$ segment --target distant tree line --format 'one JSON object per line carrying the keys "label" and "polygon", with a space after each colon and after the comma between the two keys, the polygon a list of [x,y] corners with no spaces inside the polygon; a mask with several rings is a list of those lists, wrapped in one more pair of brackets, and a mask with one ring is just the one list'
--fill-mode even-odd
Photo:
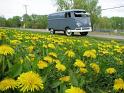
{"label": "distant tree line", "polygon": [[98,20],[98,22],[95,26],[95,28],[100,29],[104,29],[102,30],[106,29],[107,31],[107,29],[116,30],[124,30],[124,17],[110,17],[112,18],[104,17],[99,17]]}
{"label": "distant tree line", "polygon": [[34,14],[30,15],[25,14],[21,17],[19,16],[15,16],[11,18],[5,19],[7,18],[1,17],[0,18],[0,27],[11,27],[22,28],[26,28],[41,29],[46,29],[48,24],[47,21],[47,15],[36,15]]}

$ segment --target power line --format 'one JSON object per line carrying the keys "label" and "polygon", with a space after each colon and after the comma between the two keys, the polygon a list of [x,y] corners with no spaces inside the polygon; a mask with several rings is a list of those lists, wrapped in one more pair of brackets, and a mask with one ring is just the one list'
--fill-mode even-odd
{"label": "power line", "polygon": [[117,6],[119,7],[115,7],[103,9],[101,10],[108,10],[113,9],[120,8],[124,7],[124,6]]}

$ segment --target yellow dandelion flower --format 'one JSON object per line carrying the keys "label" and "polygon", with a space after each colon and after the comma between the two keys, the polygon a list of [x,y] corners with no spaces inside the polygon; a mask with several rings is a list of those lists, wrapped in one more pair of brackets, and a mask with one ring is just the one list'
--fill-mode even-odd
{"label": "yellow dandelion flower", "polygon": [[88,50],[84,52],[83,56],[85,56],[91,58],[96,58],[96,50]]}
{"label": "yellow dandelion flower", "polygon": [[43,47],[44,48],[48,48],[48,46],[44,44]]}
{"label": "yellow dandelion flower", "polygon": [[111,74],[112,74],[116,73],[116,69],[114,68],[107,68],[106,71],[106,73]]}
{"label": "yellow dandelion flower", "polygon": [[57,58],[57,54],[53,52],[51,52],[47,55]]}
{"label": "yellow dandelion flower", "polygon": [[35,55],[33,54],[29,54],[30,60],[33,62],[35,58]]}
{"label": "yellow dandelion flower", "polygon": [[97,73],[101,72],[100,71],[100,68],[98,64],[94,63],[91,63],[90,65],[93,70]]}
{"label": "yellow dandelion flower", "polygon": [[30,72],[22,73],[20,76],[19,78],[18,76],[17,83],[19,89],[20,87],[20,91],[25,92],[31,91],[32,92],[36,90],[38,91],[42,89],[43,89],[43,82],[40,76],[38,76],[40,75],[31,71]]}
{"label": "yellow dandelion flower", "polygon": [[80,68],[80,72],[84,74],[85,74],[89,71],[85,68]]}
{"label": "yellow dandelion flower", "polygon": [[43,69],[49,66],[48,65],[46,62],[45,62],[41,60],[40,60],[37,65],[39,68],[39,69]]}
{"label": "yellow dandelion flower", "polygon": [[59,80],[63,82],[69,82],[70,80],[70,76],[63,76],[65,77],[61,77]]}
{"label": "yellow dandelion flower", "polygon": [[54,59],[53,62],[57,63],[61,63],[59,59]]}
{"label": "yellow dandelion flower", "polygon": [[74,64],[75,67],[85,67],[86,66],[84,62],[82,60],[76,59],[76,62]]}
{"label": "yellow dandelion flower", "polygon": [[69,50],[65,52],[65,56],[66,54],[69,58],[73,58],[75,55],[75,54],[72,50]]}
{"label": "yellow dandelion flower", "polygon": [[1,91],[5,91],[9,89],[13,89],[13,91],[16,87],[16,83],[17,84],[15,80],[11,78],[7,78],[3,80],[0,82],[0,89]]}
{"label": "yellow dandelion flower", "polygon": [[53,62],[53,58],[49,56],[45,56],[47,57],[44,57],[44,61],[49,62],[47,63],[52,63]]}
{"label": "yellow dandelion flower", "polygon": [[66,69],[65,65],[61,64],[62,63],[57,63],[55,67],[56,67],[58,71],[65,71]]}
{"label": "yellow dandelion flower", "polygon": [[10,40],[10,43],[13,45],[19,45],[21,42],[22,41],[16,40]]}
{"label": "yellow dandelion flower", "polygon": [[124,90],[124,83],[123,79],[119,78],[120,79],[115,79],[113,88],[115,89],[113,90],[119,91],[120,90]]}
{"label": "yellow dandelion flower", "polygon": [[8,55],[8,54],[13,55],[15,51],[14,50],[14,49],[7,45],[1,45],[0,48],[0,54],[5,55],[5,56]]}
{"label": "yellow dandelion flower", "polygon": [[86,93],[84,90],[77,87],[70,86],[72,87],[70,89],[66,89],[65,92],[66,93]]}
{"label": "yellow dandelion flower", "polygon": [[48,44],[48,48],[55,49],[55,45],[51,43],[52,44]]}
{"label": "yellow dandelion flower", "polygon": [[34,50],[34,46],[30,46],[29,45],[28,50],[30,53]]}

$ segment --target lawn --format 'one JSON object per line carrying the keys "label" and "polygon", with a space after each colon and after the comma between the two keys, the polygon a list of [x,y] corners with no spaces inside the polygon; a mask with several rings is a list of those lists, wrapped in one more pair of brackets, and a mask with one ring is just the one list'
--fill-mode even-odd
{"label": "lawn", "polygon": [[4,92],[5,93],[23,93],[21,92],[28,93],[124,93],[124,42],[119,40],[113,40],[100,38],[75,36],[68,37],[63,35],[51,35],[47,33],[39,33],[35,32],[23,31],[8,29],[0,29],[0,93]]}

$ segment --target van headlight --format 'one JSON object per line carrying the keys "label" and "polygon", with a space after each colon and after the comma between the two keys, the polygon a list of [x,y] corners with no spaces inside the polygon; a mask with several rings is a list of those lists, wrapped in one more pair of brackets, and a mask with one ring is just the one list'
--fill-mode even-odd
{"label": "van headlight", "polygon": [[80,25],[82,24],[77,22],[76,24],[78,27],[82,26]]}

